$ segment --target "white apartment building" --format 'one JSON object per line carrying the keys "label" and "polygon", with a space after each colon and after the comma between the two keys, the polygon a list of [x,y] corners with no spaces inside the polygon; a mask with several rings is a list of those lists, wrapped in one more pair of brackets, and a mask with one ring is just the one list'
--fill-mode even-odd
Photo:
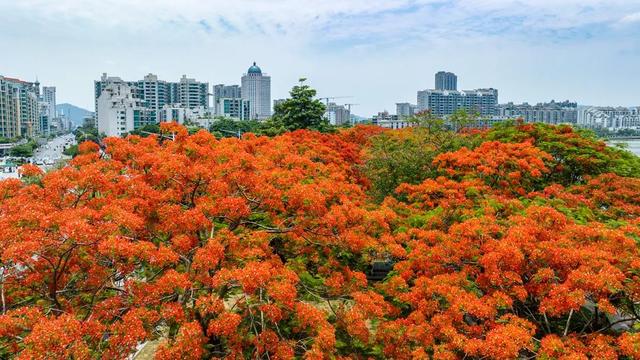
{"label": "white apartment building", "polygon": [[99,133],[103,133],[107,136],[113,136],[120,137],[136,128],[140,127],[146,111],[142,100],[134,96],[132,87],[123,82],[113,82],[103,88],[97,102],[98,106],[97,124]]}
{"label": "white apartment building", "polygon": [[206,117],[210,114],[209,109],[202,106],[191,108],[186,107],[179,105],[164,105],[159,113],[159,118],[161,122],[169,122],[173,121],[182,124],[189,122],[196,124],[198,124],[200,118]]}
{"label": "white apartment building", "polygon": [[264,120],[271,116],[271,78],[265,74],[263,74],[260,68],[254,62],[247,72],[241,79],[242,98],[249,101],[250,119]]}
{"label": "white apartment building", "polygon": [[631,129],[640,130],[640,107],[635,108],[617,107],[585,107],[579,109],[577,121],[578,125],[591,128],[605,128],[612,131],[616,131],[622,129]]}

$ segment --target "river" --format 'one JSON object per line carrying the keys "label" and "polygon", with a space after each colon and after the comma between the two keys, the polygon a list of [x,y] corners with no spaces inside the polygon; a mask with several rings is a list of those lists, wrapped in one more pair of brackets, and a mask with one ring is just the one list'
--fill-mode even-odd
{"label": "river", "polygon": [[612,144],[619,143],[626,143],[628,147],[627,148],[628,150],[637,155],[640,156],[640,140],[629,140],[627,141],[613,141]]}

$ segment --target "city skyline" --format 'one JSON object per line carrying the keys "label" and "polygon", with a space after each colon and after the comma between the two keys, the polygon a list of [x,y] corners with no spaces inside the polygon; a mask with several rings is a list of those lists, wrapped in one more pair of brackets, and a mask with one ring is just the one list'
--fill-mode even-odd
{"label": "city skyline", "polygon": [[0,0],[0,40],[7,48],[20,50],[6,54],[0,73],[30,81],[39,80],[57,86],[57,101],[92,109],[93,99],[92,83],[103,71],[127,79],[137,79],[151,72],[167,80],[184,75],[214,84],[237,84],[249,64],[256,60],[272,77],[272,99],[284,98],[300,77],[307,77],[320,97],[353,96],[349,101],[361,104],[352,110],[355,114],[369,116],[383,110],[393,111],[397,102],[415,102],[415,91],[433,88],[433,74],[439,71],[453,72],[460,78],[459,89],[495,88],[500,90],[500,102],[533,103],[569,99],[585,105],[640,106],[640,91],[632,80],[640,77],[640,1],[537,1],[417,1],[401,0],[313,2],[313,6],[301,7],[291,0],[229,4],[220,1],[175,3],[167,1],[129,3],[119,0],[91,1],[65,0],[61,1],[27,0],[18,3]]}

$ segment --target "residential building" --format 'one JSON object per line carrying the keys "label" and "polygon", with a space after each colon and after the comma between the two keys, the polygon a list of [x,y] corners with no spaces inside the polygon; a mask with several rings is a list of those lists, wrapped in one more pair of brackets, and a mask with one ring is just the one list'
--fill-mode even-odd
{"label": "residential building", "polygon": [[640,107],[634,107],[630,108],[624,107],[585,107],[578,110],[577,124],[584,127],[593,128],[604,128],[613,131],[624,129],[629,129],[640,130]]}
{"label": "residential building", "polygon": [[502,104],[498,106],[498,115],[502,117],[513,118],[521,118],[526,122],[538,122],[550,124],[570,123],[575,124],[577,120],[578,113],[577,108],[577,103],[568,101],[560,102],[553,101],[546,103],[539,103],[535,105],[529,105],[528,103],[518,104],[509,103],[507,104]]}
{"label": "residential building", "polygon": [[227,117],[236,119],[241,120],[251,120],[256,118],[251,118],[251,106],[250,101],[246,100],[242,98],[219,98],[217,104],[219,111],[218,116]]}
{"label": "residential building", "polygon": [[396,115],[389,114],[389,112],[385,110],[385,111],[379,113],[373,116],[372,120],[372,124],[385,128],[394,129],[400,129],[408,127],[412,127],[416,124],[405,119],[401,119]]}
{"label": "residential building", "polygon": [[172,101],[172,103],[179,103],[188,108],[193,109],[199,107],[209,108],[209,103],[208,99],[209,93],[209,84],[205,83],[199,82],[192,78],[188,78],[184,74],[177,85],[178,96],[177,97],[177,101]]}
{"label": "residential building", "polygon": [[491,116],[497,114],[498,96],[498,90],[491,88],[486,89],[466,90],[461,91],[430,89],[417,92],[417,105],[418,111],[430,110],[434,115],[444,117],[452,114],[458,110],[463,109],[469,112],[476,112],[482,116]]}
{"label": "residential building", "polygon": [[21,136],[20,117],[20,100],[18,86],[10,79],[0,76],[0,137],[7,138],[15,138]]}
{"label": "residential building", "polygon": [[408,103],[396,103],[396,115],[397,115],[399,119],[403,119],[408,118],[416,114],[417,112],[417,105],[412,104]]}
{"label": "residential building", "polygon": [[[51,120],[55,117],[51,117],[51,111],[50,103],[46,101],[39,101],[39,121],[38,125],[39,129],[39,133],[44,136],[48,136],[50,133],[50,128]],[[43,96],[45,93],[43,90]]]}
{"label": "residential building", "polygon": [[145,106],[150,110],[149,114],[156,122],[160,122],[160,112],[166,104],[170,103],[169,90],[169,86],[167,82],[158,79],[157,75],[149,73],[140,81],[135,85],[137,89],[136,96],[144,100]]}
{"label": "residential building", "polygon": [[442,71],[435,73],[435,90],[446,90],[457,91],[457,77],[454,73]]}
{"label": "residential building", "polygon": [[330,124],[338,126],[351,123],[351,115],[349,110],[343,105],[338,105],[335,103],[328,103],[326,107],[325,117],[329,120]]}
{"label": "residential building", "polygon": [[56,111],[56,86],[42,86],[42,100],[48,105],[46,110],[48,114],[47,114],[49,119],[53,119],[57,116]]}
{"label": "residential building", "polygon": [[242,94],[242,98],[249,102],[250,114],[250,119],[264,120],[271,116],[271,78],[265,74],[263,74],[260,68],[255,63],[248,69],[247,73],[242,76],[241,80]]}
{"label": "residential building", "polygon": [[241,87],[238,85],[229,85],[219,84],[214,86],[213,87],[213,98],[214,114],[217,116],[225,116],[222,111],[221,107],[222,103],[221,99],[242,99]]}
{"label": "residential building", "polygon": [[441,117],[446,117],[461,109],[478,114],[483,117],[497,115],[498,95],[498,89],[486,88],[471,90],[457,90],[457,78],[455,74],[440,71],[435,76],[435,89],[422,90],[417,92],[417,112],[429,110],[433,115]]}
{"label": "residential building", "polygon": [[40,111],[39,96],[40,92],[39,85],[39,81],[34,83],[12,78],[0,76],[0,91],[2,99],[0,102],[0,136],[12,138],[15,137],[34,137],[40,134]]}
{"label": "residential building", "polygon": [[135,93],[135,88],[123,82],[114,82],[101,89],[101,93],[98,99],[97,116],[97,126],[99,133],[103,133],[107,136],[114,136],[119,137],[133,130],[146,125],[149,118],[148,114],[150,111],[145,105],[143,100],[137,97]]}
{"label": "residential building", "polygon": [[192,78],[188,78],[184,74],[179,82],[169,82],[158,79],[157,75],[149,73],[142,80],[132,81],[124,81],[118,77],[110,77],[104,72],[100,80],[94,82],[94,88],[96,119],[99,117],[98,100],[104,88],[111,84],[125,84],[130,87],[131,92],[136,99],[142,100],[142,106],[147,110],[144,113],[145,118],[143,122],[157,122],[161,121],[161,111],[165,105],[175,105],[180,104],[180,106],[191,109],[203,107],[208,108],[209,106],[208,95],[208,83],[204,82],[199,82]]}
{"label": "residential building", "polygon": [[186,107],[182,106],[172,105],[164,105],[159,114],[159,121],[164,122],[169,122],[173,121],[177,122],[181,124],[190,123],[197,123],[199,118],[205,117],[209,115],[209,109],[202,106],[191,108]]}

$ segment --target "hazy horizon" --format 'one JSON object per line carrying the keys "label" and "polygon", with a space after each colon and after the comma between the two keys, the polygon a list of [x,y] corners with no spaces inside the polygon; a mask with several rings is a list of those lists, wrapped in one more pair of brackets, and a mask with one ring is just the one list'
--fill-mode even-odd
{"label": "hazy horizon", "polygon": [[458,74],[458,89],[498,88],[500,102],[536,102],[571,100],[583,105],[640,106],[640,91],[636,83],[640,76],[640,1],[551,0],[529,1],[474,0],[465,1],[421,0],[313,0],[302,3],[294,0],[196,1],[141,1],[131,4],[124,0],[84,1],[0,0],[0,42],[5,48],[0,74],[32,81],[37,77],[42,84],[56,86],[58,103],[70,103],[93,111],[93,83],[103,72],[129,80],[140,80],[149,72],[164,80],[177,81],[183,74],[213,84],[239,84],[241,77],[254,60],[272,79],[272,99],[284,98],[299,77],[307,77],[320,96],[354,96],[336,101],[361,104],[352,109],[355,114],[368,116],[384,109],[394,114],[396,102],[416,103],[416,91],[433,87],[433,74],[443,69]]}

